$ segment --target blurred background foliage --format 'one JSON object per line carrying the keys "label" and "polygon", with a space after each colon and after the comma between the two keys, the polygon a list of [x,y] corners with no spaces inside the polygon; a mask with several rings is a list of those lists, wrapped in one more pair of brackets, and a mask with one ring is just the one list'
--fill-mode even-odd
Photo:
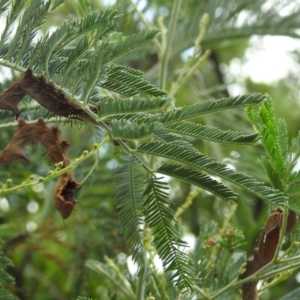
{"label": "blurred background foliage", "polygon": [[[96,163],[95,171],[89,176],[77,197],[78,201],[74,215],[64,222],[53,207],[52,196],[56,181],[49,182],[0,198],[0,238],[5,241],[3,247],[4,253],[12,259],[15,265],[8,270],[17,279],[14,291],[21,300],[34,299],[75,299],[80,295],[98,299],[130,299],[130,290],[135,292],[137,288],[137,278],[121,233],[115,201],[114,184],[111,171],[119,165],[118,148],[112,144],[100,153],[100,158],[85,160],[76,171],[76,177],[80,182]],[[235,58],[242,61],[251,44],[252,36],[280,35],[297,39],[300,28],[299,4],[289,5],[289,1],[231,0],[182,0],[173,46],[170,50],[166,88],[167,92],[181,71],[185,60],[192,50],[199,31],[199,23],[204,13],[209,13],[209,22],[201,45],[203,51],[208,49],[212,52],[209,57],[178,92],[175,97],[177,107],[213,98],[233,96],[240,92],[258,92],[270,94],[274,102],[275,115],[286,120],[290,137],[294,137],[300,128],[299,107],[299,78],[300,54],[299,50],[293,52],[294,70],[290,69],[287,75],[273,82],[255,82],[246,74],[232,75],[230,65]],[[128,35],[138,32],[145,27],[161,29],[158,20],[168,27],[173,0],[150,0],[146,1],[122,0],[113,1],[89,0],[68,0],[51,14],[42,28],[41,35],[66,20],[75,18],[111,7],[118,11],[118,31]],[[198,239],[201,229],[212,222],[221,227],[232,208],[214,196],[198,190],[191,205],[178,219],[184,238],[190,243],[192,252],[195,243],[201,246],[198,254],[211,249],[206,241],[216,234],[215,229],[207,232]],[[238,171],[252,175],[259,180],[268,181],[257,159],[264,151],[258,146],[233,146],[195,140],[193,145],[202,152],[228,164]],[[269,211],[265,203],[240,190],[240,195],[237,209],[226,228],[241,231],[245,237],[245,243],[240,245],[240,250],[250,254]],[[30,146],[27,150],[31,159],[31,164],[17,161],[7,165],[1,165],[0,181],[11,178],[17,183],[31,174],[44,175],[51,166],[42,148]],[[148,44],[121,58],[117,62],[145,72],[145,79],[159,86],[160,54],[154,42]],[[78,157],[85,149],[90,149],[101,133],[93,132],[87,127],[73,128],[68,124],[59,124],[63,138],[71,143],[69,154],[71,158]],[[223,129],[234,129],[251,133],[252,129],[243,110],[233,110],[200,118],[202,124],[218,126]],[[170,183],[172,210],[180,207],[195,187],[172,179]],[[271,288],[262,299],[277,299],[298,285],[294,275],[283,283]],[[158,293],[155,283],[149,277],[146,293],[151,300],[149,293],[156,294],[156,299],[176,299],[177,293],[173,287],[166,284]],[[0,130],[0,149],[4,149],[15,129]],[[86,267],[87,258],[99,261],[99,268],[96,272]],[[7,88],[19,75],[12,73],[12,79],[2,82],[1,89]],[[9,122],[11,118],[1,112],[1,123]],[[144,22],[134,8],[134,3],[145,18]],[[274,69],[281,63],[279,56],[274,63]],[[161,273],[162,282],[169,281]]]}

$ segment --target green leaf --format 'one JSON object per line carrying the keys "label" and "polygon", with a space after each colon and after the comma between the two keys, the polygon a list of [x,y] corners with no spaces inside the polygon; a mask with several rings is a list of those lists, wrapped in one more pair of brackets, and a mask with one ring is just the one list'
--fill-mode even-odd
{"label": "green leaf", "polygon": [[279,147],[281,151],[282,156],[285,162],[288,160],[289,148],[288,134],[287,127],[285,120],[284,120],[280,118],[278,121],[278,135]]}
{"label": "green leaf", "polygon": [[[5,28],[4,29],[1,36],[1,47],[7,40],[7,39],[11,37],[12,31],[15,25],[15,23],[20,13],[25,6],[26,2],[25,0],[19,0],[21,1],[16,1],[12,7],[10,12],[6,20]],[[1,10],[2,14],[9,8],[9,4],[11,4],[7,1],[1,1]]]}
{"label": "green leaf", "polygon": [[285,190],[284,189],[282,185],[281,181],[278,175],[270,162],[266,157],[262,156],[261,158],[260,156],[260,161],[268,177],[272,184],[272,187],[280,190],[281,191]]}
{"label": "green leaf", "polygon": [[12,293],[7,290],[1,285],[0,286],[0,299],[7,300],[19,300],[19,298],[18,298],[12,294]]}
{"label": "green leaf", "polygon": [[65,0],[55,0],[52,6],[51,10],[53,10],[65,2]]}
{"label": "green leaf", "polygon": [[294,170],[299,161],[300,151],[300,133],[299,131],[297,137],[293,138],[291,142],[290,151],[290,152],[287,158],[287,169],[293,173],[288,174],[287,178],[288,179],[284,178],[284,183],[289,184],[293,182],[295,182],[300,181],[300,171],[295,172]]}
{"label": "green leaf", "polygon": [[124,165],[116,170],[114,174],[116,190],[116,194],[117,208],[119,213],[121,225],[125,240],[132,254],[135,261],[141,261],[143,258],[143,243],[141,231],[141,227],[143,224],[142,212],[143,204],[144,176],[143,169],[140,164],[138,158],[134,156],[130,156],[128,157],[122,157],[125,161]]}
{"label": "green leaf", "polygon": [[238,195],[229,188],[225,186],[221,183],[207,175],[194,170],[185,168],[177,165],[164,164],[157,169],[157,172],[160,173],[177,178],[181,180],[191,184],[202,188],[207,191],[224,200],[225,201],[235,201]]}
{"label": "green leaf", "polygon": [[165,96],[166,93],[142,78],[142,73],[138,71],[132,69],[128,67],[115,65],[111,63],[106,69],[105,79],[100,81],[99,84],[102,87],[120,94],[126,96],[133,96],[139,94],[143,94],[153,96]]}
{"label": "green leaf", "polygon": [[294,172],[290,174],[287,178],[285,182],[285,184],[292,184],[300,182],[300,171],[296,171],[298,172]]}
{"label": "green leaf", "polygon": [[134,49],[150,41],[155,37],[158,35],[159,31],[157,30],[151,30],[147,31],[142,31],[136,34],[131,35],[125,38],[125,40],[119,42],[111,46],[111,56],[109,61],[115,60],[117,58],[125,54],[130,52]]}
{"label": "green leaf", "polygon": [[164,128],[171,132],[186,135],[192,136],[196,138],[204,139],[216,142],[232,144],[252,144],[257,142],[259,138],[258,134],[254,134],[244,135],[243,133],[239,132],[228,131],[224,131],[218,128],[213,127],[194,123],[183,121],[179,122],[173,123],[164,126]]}
{"label": "green leaf", "polygon": [[55,51],[58,51],[62,44],[65,43],[66,39],[74,34],[74,30],[72,30],[70,26],[66,23],[63,23],[63,25],[57,29],[50,35],[49,34],[45,36],[45,37],[41,39],[38,49],[39,49],[40,61],[45,64],[44,65],[46,70],[48,69],[49,61],[52,55]]}
{"label": "green leaf", "polygon": [[108,265],[96,260],[88,259],[85,263],[87,267],[91,269],[101,276],[103,276],[110,281],[110,283],[114,286],[117,291],[118,289],[118,293],[122,293],[125,297],[124,299],[135,299],[135,296],[131,288],[131,286],[127,286],[127,284],[124,284],[124,280],[119,280],[115,277],[119,277],[119,274],[113,275],[111,274],[116,273],[114,269],[113,272],[112,272],[112,268],[108,266]]}
{"label": "green leaf", "polygon": [[4,254],[2,250],[3,245],[3,241],[1,239],[0,241],[0,299],[7,300],[18,300],[18,298],[11,293],[6,287],[7,286],[12,284],[16,281],[14,279],[6,270],[7,267],[11,267],[13,265],[10,259],[7,258]]}
{"label": "green leaf", "polygon": [[58,53],[57,54],[58,58],[60,56],[66,57],[67,59],[63,67],[63,72],[62,76],[65,80],[70,70],[79,59],[83,56],[85,52],[89,50],[90,46],[89,40],[87,36],[84,36],[79,39],[78,40],[75,47],[72,47],[67,49],[63,49]]}
{"label": "green leaf", "polygon": [[282,153],[280,146],[284,147],[283,149],[286,155],[287,151],[286,146],[281,145],[285,142],[287,143],[286,137],[281,140],[283,141],[279,141],[279,136],[276,122],[273,109],[272,103],[270,98],[262,105],[259,111],[261,119],[263,125],[260,126],[259,131],[261,137],[262,143],[274,168],[281,178],[283,178],[286,171],[285,160]]}
{"label": "green leaf", "polygon": [[147,187],[144,193],[146,197],[144,205],[145,209],[144,208],[145,221],[151,230],[154,238],[154,242],[158,253],[163,262],[164,267],[169,271],[173,271],[175,273],[171,276],[176,282],[176,284],[179,289],[190,288],[194,279],[194,273],[191,266],[191,262],[187,254],[184,253],[180,248],[186,246],[185,242],[181,240],[177,231],[173,224],[174,220],[174,212],[169,208],[168,189],[167,183],[162,182],[160,178],[150,178],[148,181]]}
{"label": "green leaf", "polygon": [[[113,10],[107,9],[109,10],[102,11],[99,13],[94,13],[84,17],[83,19],[73,21],[72,26],[76,28],[77,29],[77,33],[75,37],[75,38],[88,33],[89,32],[96,30],[100,30],[102,32],[96,34],[102,36],[113,30],[115,26],[114,20],[117,12]],[[68,41],[69,42],[72,40]]]}
{"label": "green leaf", "polygon": [[119,139],[128,139],[132,140],[141,139],[145,138],[151,135],[154,129],[158,126],[157,123],[149,122],[141,123],[141,124],[129,122],[127,121],[115,121],[111,124],[112,130],[112,134],[114,138]]}
{"label": "green leaf", "polygon": [[153,133],[154,137],[160,141],[162,142],[171,143],[177,141],[182,137],[178,135],[177,135],[167,132],[160,126],[159,128],[154,130]]}
{"label": "green leaf", "polygon": [[300,194],[300,186],[299,184],[295,184],[293,185],[287,186],[285,189],[286,194],[291,197],[294,196],[299,196]]}
{"label": "green leaf", "polygon": [[108,116],[115,115],[121,115],[140,112],[146,112],[155,111],[169,105],[171,101],[171,99],[163,97],[149,97],[135,96],[128,98],[110,97],[106,97],[101,99],[100,106],[101,107],[98,116],[101,118]]}
{"label": "green leaf", "polygon": [[[10,6],[10,3],[6,0],[1,0],[0,3],[0,16],[7,11]],[[3,33],[1,38],[2,40],[3,35]]]}
{"label": "green leaf", "polygon": [[139,152],[154,155],[171,159],[191,166],[203,170],[208,173],[217,176],[235,184],[243,188],[249,192],[266,201],[273,205],[281,206],[286,198],[283,193],[281,193],[268,187],[263,183],[258,181],[251,176],[246,175],[242,173],[236,173],[224,164],[213,162],[213,159],[202,154],[197,150],[188,144],[184,146],[172,143],[168,143],[152,142],[153,143],[142,144],[138,149]]}
{"label": "green leaf", "polygon": [[210,100],[188,106],[178,109],[171,110],[167,112],[161,116],[161,122],[165,124],[179,122],[177,121],[188,119],[199,116],[204,114],[213,113],[229,109],[239,108],[262,103],[267,98],[262,94],[255,93],[253,94],[249,94],[233,97],[223,98],[219,100]]}
{"label": "green leaf", "polygon": [[22,17],[21,23],[19,24],[18,29],[15,36],[11,46],[13,47],[19,43],[20,47],[16,47],[16,52],[17,56],[14,63],[18,63],[21,59],[27,61],[28,52],[34,52],[28,50],[32,48],[32,42],[38,30],[44,22],[49,10],[50,5],[50,1],[44,3],[38,0],[36,1],[31,1],[29,7],[25,11]]}

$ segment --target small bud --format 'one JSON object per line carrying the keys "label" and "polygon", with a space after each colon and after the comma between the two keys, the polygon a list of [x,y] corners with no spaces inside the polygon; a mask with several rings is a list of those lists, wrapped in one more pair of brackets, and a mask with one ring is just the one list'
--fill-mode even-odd
{"label": "small bud", "polygon": [[235,236],[235,232],[231,230],[227,230],[224,234],[225,237],[230,238],[234,238]]}
{"label": "small bud", "polygon": [[44,177],[40,177],[38,180],[39,184],[40,183],[44,181]]}
{"label": "small bud", "polygon": [[215,240],[212,238],[208,238],[207,240],[207,244],[211,246],[215,245]]}

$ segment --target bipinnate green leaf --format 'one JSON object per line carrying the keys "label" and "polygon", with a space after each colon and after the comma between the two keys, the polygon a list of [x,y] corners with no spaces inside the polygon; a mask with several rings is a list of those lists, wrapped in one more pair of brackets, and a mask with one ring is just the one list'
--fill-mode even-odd
{"label": "bipinnate green leaf", "polygon": [[99,84],[102,87],[120,94],[126,96],[133,96],[138,94],[154,96],[165,96],[166,93],[142,78],[143,73],[140,72],[128,67],[112,64],[110,64],[106,69],[105,79],[100,81]]}
{"label": "bipinnate green leaf", "polygon": [[2,250],[3,243],[1,239],[0,242],[0,299],[7,300],[20,300],[10,292],[7,288],[8,286],[13,284],[16,280],[7,272],[6,268],[12,266],[12,261],[4,255],[4,254]]}
{"label": "bipinnate green leaf", "polygon": [[246,175],[242,173],[237,173],[235,172],[225,164],[214,162],[213,159],[208,157],[200,152],[189,144],[188,143],[179,145],[180,144],[170,143],[153,142],[142,144],[138,149],[139,152],[143,153],[171,159],[178,163],[180,162],[189,165],[194,168],[202,170],[212,175],[219,177],[243,188],[249,192],[266,201],[273,205],[279,206],[283,205],[283,201],[287,198],[284,194],[276,190],[271,189],[263,183],[258,181],[251,176]]}
{"label": "bipinnate green leaf", "polygon": [[266,100],[266,96],[262,94],[256,93],[251,94],[247,94],[235,97],[223,98],[219,100],[209,100],[202,102],[198,103],[178,109],[171,110],[161,115],[161,122],[165,124],[174,123],[179,121],[188,119],[196,117],[202,115],[221,111],[231,109],[245,107],[252,105],[256,105],[260,104]]}
{"label": "bipinnate green leaf", "polygon": [[143,207],[143,200],[144,182],[143,169],[137,157],[132,155],[128,157],[123,157],[124,161],[124,165],[116,170],[114,173],[115,184],[116,188],[116,193],[117,209],[119,213],[121,225],[125,240],[132,254],[135,261],[141,261],[143,258],[143,242],[141,229],[143,225],[142,211]]}
{"label": "bipinnate green leaf", "polygon": [[109,61],[111,61],[117,59],[117,58],[130,52],[136,48],[150,41],[158,35],[159,31],[155,29],[152,30],[142,31],[138,32],[140,33],[130,35],[123,40],[117,43],[110,46],[111,48],[111,55]]}
{"label": "bipinnate green leaf", "polygon": [[200,187],[205,190],[211,193],[225,201],[235,201],[237,197],[237,194],[233,192],[230,188],[224,185],[206,174],[196,171],[192,169],[188,169],[181,166],[168,164],[164,164],[157,169],[157,172],[163,174],[176,178],[196,186]]}
{"label": "bipinnate green leaf", "polygon": [[100,110],[98,114],[99,117],[102,118],[110,116],[139,113],[154,111],[161,109],[169,105],[172,99],[164,97],[142,96],[136,96],[128,98],[110,97],[106,97],[100,100]]}
{"label": "bipinnate green leaf", "polygon": [[157,126],[157,124],[153,122],[149,122],[143,123],[140,124],[126,121],[115,121],[111,123],[112,132],[112,136],[117,139],[135,140],[142,139],[149,137]]}
{"label": "bipinnate green leaf", "polygon": [[208,140],[216,142],[231,144],[252,144],[256,143],[259,139],[259,135],[257,133],[251,134],[246,135],[241,132],[227,131],[222,130],[218,128],[199,124],[185,121],[179,121],[179,122],[168,124],[163,127],[170,132],[185,135],[191,136],[196,138]]}
{"label": "bipinnate green leaf", "polygon": [[169,207],[168,188],[167,183],[161,181],[162,178],[155,178],[153,177],[148,180],[146,189],[144,195],[146,199],[144,203],[144,209],[145,221],[151,230],[154,238],[154,242],[159,256],[162,260],[163,264],[167,271],[173,271],[172,279],[176,282],[177,287],[180,289],[187,288],[191,288],[194,278],[194,274],[189,256],[183,252],[183,248],[187,246],[184,241],[180,239],[178,230],[174,227],[174,212]]}

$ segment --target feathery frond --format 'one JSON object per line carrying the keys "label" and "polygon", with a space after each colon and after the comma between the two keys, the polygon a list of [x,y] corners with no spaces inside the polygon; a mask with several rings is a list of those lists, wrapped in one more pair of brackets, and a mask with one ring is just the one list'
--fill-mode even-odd
{"label": "feathery frond", "polygon": [[88,33],[95,30],[100,30],[101,32],[102,33],[97,32],[97,36],[103,36],[115,28],[114,20],[117,12],[113,10],[109,9],[108,10],[102,11],[99,13],[94,13],[87,16],[79,20],[77,20],[73,21],[72,26],[76,28],[77,32],[75,36],[71,39],[66,42],[68,43],[78,37]]}
{"label": "feathery frond", "polygon": [[209,126],[193,123],[185,121],[179,121],[179,122],[168,124],[164,126],[165,129],[173,133],[181,134],[186,135],[192,136],[196,138],[204,139],[216,142],[232,144],[253,144],[257,142],[259,138],[258,134],[252,134],[246,135],[241,132],[225,131],[221,130],[221,129]]}
{"label": "feathery frond", "polygon": [[269,159],[272,161],[272,165],[273,165],[276,171],[280,176],[281,177],[283,177],[285,173],[285,162],[282,156],[277,137],[278,139],[277,133],[273,135],[269,132],[269,127],[264,126],[260,128],[260,133],[262,142],[266,151],[267,151]]}
{"label": "feathery frond", "polygon": [[159,128],[154,130],[153,134],[155,138],[162,142],[170,143],[173,142],[177,141],[182,138],[178,135],[167,132],[160,126]]}
{"label": "feathery frond", "polygon": [[157,172],[163,174],[176,178],[196,186],[200,187],[225,201],[235,201],[238,195],[229,188],[225,186],[221,183],[207,175],[194,170],[185,168],[177,165],[165,164],[157,168]]}
{"label": "feathery frond", "polygon": [[292,184],[294,185],[290,185],[285,188],[285,191],[288,196],[300,196],[300,185],[298,184]]}
{"label": "feathery frond", "polygon": [[199,116],[204,114],[213,113],[229,109],[244,107],[251,105],[255,105],[260,104],[265,101],[266,97],[262,94],[255,93],[253,94],[249,94],[233,97],[223,98],[219,100],[209,100],[199,103],[181,108],[182,109],[171,110],[167,112],[161,116],[161,122],[166,124],[173,123],[183,120],[188,119]]}
{"label": "feathery frond", "polygon": [[52,55],[55,51],[58,51],[61,46],[68,38],[69,37],[74,35],[75,31],[75,30],[70,27],[67,23],[63,23],[61,27],[57,28],[51,35],[46,35],[41,41],[39,45],[39,51],[40,61],[44,63],[44,66],[47,71],[48,69],[49,61]]}
{"label": "feathery frond", "polygon": [[[0,16],[8,10],[9,6],[9,2],[6,0],[1,0],[0,3]],[[3,37],[2,35],[1,39]]]}
{"label": "feathery frond", "polygon": [[286,121],[280,118],[278,121],[277,126],[278,124],[278,136],[279,148],[280,148],[283,159],[285,162],[286,163],[288,159],[288,155],[290,151],[289,146],[288,135]]}
{"label": "feathery frond", "polygon": [[[10,49],[16,49],[15,53],[16,53],[14,61],[15,63],[19,63],[22,58],[27,55],[27,51],[30,49],[30,45],[32,41],[35,36],[37,31],[44,22],[49,10],[50,5],[50,1],[44,2],[36,0],[30,2],[30,5],[26,9],[19,24],[15,35],[10,45]],[[9,60],[9,53],[7,58]],[[20,45],[19,47],[16,45]]]}
{"label": "feathery frond", "polygon": [[173,271],[172,279],[176,280],[176,284],[179,289],[190,288],[194,279],[194,274],[191,266],[191,262],[187,254],[186,254],[179,248],[186,247],[185,242],[180,239],[178,232],[173,225],[174,219],[174,212],[169,207],[169,201],[167,192],[168,188],[167,184],[161,181],[162,178],[150,178],[148,181],[147,187],[144,193],[146,197],[144,208],[145,222],[151,229],[154,237],[154,241],[159,255],[163,262],[163,264],[167,271]]}
{"label": "feathery frond", "polygon": [[142,233],[143,220],[142,215],[143,204],[144,176],[143,170],[136,156],[130,156],[128,157],[123,157],[125,161],[124,165],[115,171],[114,175],[116,186],[116,194],[117,208],[119,212],[121,227],[127,244],[132,253],[134,261],[141,261],[144,255]]}
{"label": "feathery frond", "polygon": [[99,84],[102,87],[120,94],[126,96],[133,96],[139,94],[143,94],[153,96],[165,96],[167,93],[159,89],[142,78],[142,73],[134,70],[128,67],[112,64],[111,64],[106,68],[105,79],[100,81]]}
{"label": "feathery frond", "polygon": [[123,40],[117,43],[110,46],[111,48],[111,56],[109,61],[115,60],[116,59],[121,56],[126,54],[136,48],[150,41],[158,35],[159,31],[157,30],[151,30],[147,31],[142,31],[136,34],[131,35],[127,37]]}
{"label": "feathery frond", "polygon": [[128,98],[110,97],[106,97],[101,99],[100,106],[100,110],[98,114],[99,117],[102,118],[107,116],[139,113],[146,112],[155,111],[169,105],[171,101],[171,99],[163,97],[149,97],[136,96]]}
{"label": "feathery frond", "polygon": [[287,184],[292,184],[300,182],[300,171],[296,171],[298,172],[292,172],[287,178],[285,182]]}
{"label": "feathery frond", "polygon": [[113,137],[117,139],[129,139],[136,140],[145,138],[151,135],[154,129],[158,126],[157,123],[149,122],[139,124],[126,121],[116,121],[111,124]]}
{"label": "feathery frond", "polygon": [[55,0],[53,4],[52,5],[51,11],[52,10],[53,10],[57,8],[59,6],[65,2],[65,0]]}
{"label": "feathery frond", "polygon": [[[278,128],[275,119],[271,101],[269,96],[268,99],[260,108],[258,114],[257,112],[255,118],[253,109],[250,114],[250,120],[255,122],[253,125],[258,129],[261,139],[263,145],[267,153],[271,163],[275,171],[279,175],[280,179],[284,177],[286,171],[286,167],[287,155],[288,147],[283,143],[287,143],[287,137],[283,135],[285,134],[284,124],[279,128],[283,130],[281,135],[278,134]],[[251,110],[247,110],[247,114],[248,112]],[[280,136],[281,140],[278,140]]]}
{"label": "feathery frond", "polygon": [[264,183],[258,181],[251,176],[246,175],[242,173],[236,173],[225,164],[213,162],[213,159],[204,155],[190,145],[186,146],[168,143],[168,144],[156,142],[146,144],[142,144],[138,149],[139,152],[150,154],[175,160],[175,161],[190,165],[195,168],[198,168],[208,173],[226,180],[245,189],[249,192],[266,201],[273,205],[281,206],[286,198],[283,194],[266,186]]}
{"label": "feathery frond", "polygon": [[[262,124],[259,129],[260,136],[265,149],[267,151],[269,159],[271,160],[274,167],[277,173],[282,177],[285,175],[286,168],[285,163],[286,162],[284,158],[280,146],[281,144],[284,147],[283,150],[286,154],[286,146],[283,145],[286,141],[287,143],[286,136],[280,143],[279,138],[277,124],[275,120],[274,112],[273,111],[273,106],[269,97],[268,100],[260,107],[259,112]],[[260,124],[254,124],[258,126]]]}
{"label": "feathery frond", "polygon": [[2,250],[3,243],[1,239],[0,241],[0,299],[7,300],[18,300],[18,298],[11,293],[7,288],[7,286],[13,284],[15,280],[14,279],[14,278],[5,271],[6,268],[12,266],[12,264],[11,260],[7,258],[4,254]]}
{"label": "feathery frond", "polygon": [[271,164],[269,159],[264,156],[262,156],[261,158],[260,156],[260,161],[264,169],[266,174],[267,174],[270,181],[272,185],[272,187],[278,189],[283,192],[284,190],[281,180],[278,174],[275,169],[274,169],[272,164]]}
{"label": "feathery frond", "polygon": [[[2,33],[1,37],[0,48],[8,41],[11,36],[13,30],[18,17],[20,13],[24,7],[27,1],[23,0],[19,0],[21,1],[16,1],[12,7],[8,17],[7,16],[5,27]],[[1,5],[2,3],[1,9],[2,13],[6,11],[8,8],[9,3],[7,0],[5,5],[2,0]]]}

